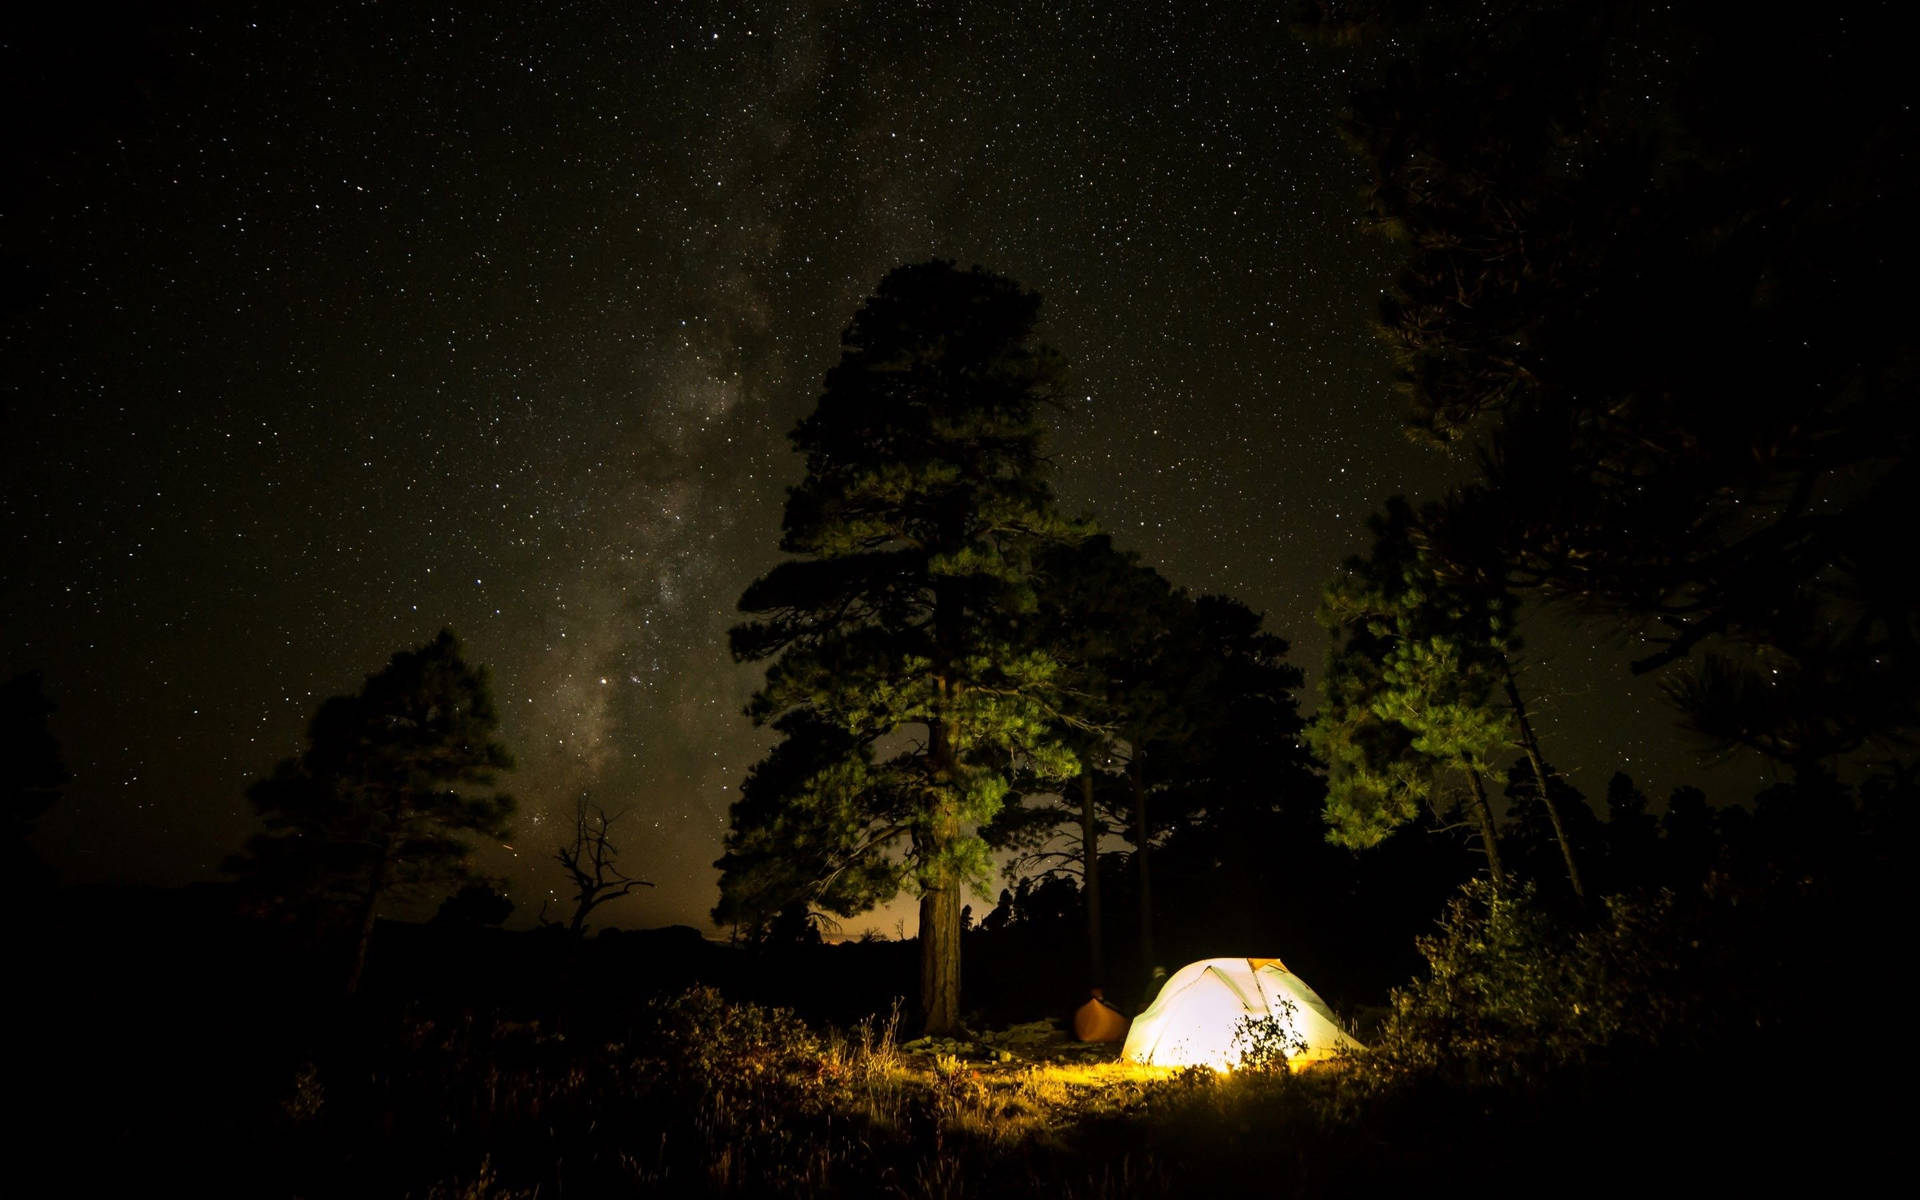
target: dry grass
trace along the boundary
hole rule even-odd
[[[1256,1095],[1238,1082],[1205,1069],[1145,1068],[1113,1061],[1115,1047],[1085,1048],[1046,1022],[982,1035],[964,1043],[901,1043],[899,1009],[846,1029],[815,1032],[782,1011],[728,1003],[710,991],[694,991],[661,1005],[628,1038],[576,1042],[526,1024],[412,1025],[371,1061],[303,1064],[274,1109],[284,1139],[274,1161],[307,1167],[282,1190],[306,1195],[385,1194],[480,1200],[563,1194],[801,1195],[899,1197],[1157,1195],[1169,1174],[1152,1128],[1200,1124]],[[379,1178],[396,1186],[369,1190],[336,1174],[347,1161],[381,1164]]]

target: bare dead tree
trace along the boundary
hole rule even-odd
[[[639,887],[653,887],[653,883],[627,875],[617,867],[619,848],[610,841],[611,828],[626,814],[626,810],[610,816],[585,793],[576,800],[574,836],[571,845],[563,843],[556,848],[556,857],[571,879],[575,894],[575,909],[568,929],[574,937],[582,936],[589,913],[601,905],[627,895]]]

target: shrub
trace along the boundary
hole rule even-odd
[[[1304,1036],[1297,1031],[1296,1008],[1291,1000],[1279,1000],[1280,1012],[1261,1017],[1245,1017],[1236,1023],[1232,1044],[1240,1048],[1237,1066],[1238,1071],[1262,1074],[1285,1074],[1291,1059],[1303,1053],[1307,1047]]]
[[[1418,939],[1427,973],[1393,994],[1390,1013],[1370,1053],[1358,1057],[1361,1078],[1376,1084],[1413,1075],[1434,1075],[1469,1086],[1525,1084],[1559,1068],[1576,1065],[1628,1043],[1657,1044],[1685,1008],[1685,989],[1676,985],[1680,943],[1670,894],[1607,898],[1590,928],[1569,928],[1540,906],[1530,886],[1503,898],[1483,881],[1474,881],[1448,903],[1437,934]]]
[[[697,987],[649,1006],[656,1036],[653,1041],[657,1064],[677,1076],[725,1086],[797,1072],[812,1074],[827,1051],[821,1040],[790,1010],[726,1001],[714,987]]]

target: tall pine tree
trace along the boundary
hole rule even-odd
[[[1074,535],[1055,510],[1041,451],[1040,410],[1059,390],[1062,362],[1033,336],[1040,298],[991,273],[935,261],[892,270],[854,317],[815,411],[789,435],[806,460],[806,478],[788,494],[780,549],[793,556],[747,588],[739,607],[756,618],[732,631],[733,651],[741,661],[773,660],[749,713],[784,734],[735,804],[723,867],[721,912],[790,904],[796,887],[806,899],[849,916],[908,887],[920,897],[920,1011],[927,1031],[949,1031],[960,1026],[960,939],[964,888],[985,881],[991,858],[977,830],[1001,808],[1016,757],[1044,774],[1070,775],[1075,757],[1054,735],[1047,702],[1057,663],[1030,638],[1032,556],[1039,545]]]

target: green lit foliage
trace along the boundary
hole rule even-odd
[[[1357,849],[1377,845],[1394,830],[1416,819],[1431,793],[1441,764],[1413,749],[1411,732],[1399,723],[1379,718],[1372,703],[1384,686],[1369,644],[1376,639],[1360,631],[1347,631],[1337,644],[1321,683],[1321,703],[1306,731],[1307,744],[1328,770],[1325,813],[1331,841]]]
[[[1392,831],[1417,817],[1442,764],[1414,745],[1416,733],[1390,715],[1399,707],[1390,702],[1387,664],[1398,645],[1397,627],[1386,611],[1402,592],[1402,579],[1411,566],[1411,546],[1387,535],[1389,519],[1406,514],[1404,501],[1370,520],[1377,540],[1371,558],[1350,558],[1339,577],[1325,588],[1316,617],[1331,634],[1327,667],[1321,683],[1321,703],[1306,733],[1308,745],[1328,770],[1327,818],[1331,840],[1357,849],[1377,844]]]
[[[1412,748],[1423,755],[1484,770],[1514,745],[1512,717],[1500,696],[1499,668],[1510,644],[1514,602],[1504,589],[1474,586],[1447,573],[1422,547],[1418,519],[1403,499],[1390,500],[1384,518],[1372,524],[1378,539],[1372,566],[1339,582],[1328,592],[1327,609],[1334,622],[1361,620],[1390,641],[1382,666],[1383,693],[1374,701],[1377,715],[1404,725],[1413,736]]]
[[[887,792],[885,774],[874,767],[872,745],[804,707],[782,715],[773,724],[782,739],[749,772],[734,803],[725,854],[719,861],[723,889],[713,917],[721,924],[760,926],[798,898],[843,916],[863,912],[894,896],[906,882],[906,866],[889,852],[911,819],[909,795]]]
[[[454,634],[444,631],[420,649],[398,653],[354,695],[334,697],[320,707],[310,727],[306,752],[282,762],[247,793],[267,829],[249,840],[246,853],[229,864],[270,908],[290,908],[325,925],[345,924],[357,938],[348,991],[357,985],[376,910],[383,898],[439,890],[470,880],[468,834],[503,840],[514,805],[510,797],[490,790],[499,772],[513,765],[508,752],[493,736],[498,721],[486,670],[467,665]]]
[[[1045,646],[1056,664],[1054,714],[1062,739],[1072,744],[1084,760],[1102,760],[1123,752],[1123,744],[1147,725],[1163,721],[1164,703],[1154,704],[1151,665],[1161,654],[1183,597],[1157,571],[1140,563],[1136,554],[1116,548],[1105,533],[1050,545],[1035,563],[1036,607],[1030,626],[1037,644]]]
[[[1480,545],[1437,545],[1431,531],[1454,520],[1455,505],[1434,504],[1417,512],[1398,496],[1369,522],[1376,539],[1369,557],[1351,559],[1324,593],[1319,617],[1334,634],[1320,717],[1309,732],[1310,745],[1330,768],[1328,819],[1334,840],[1353,846],[1373,845],[1417,814],[1421,803],[1433,801],[1435,774],[1450,770],[1464,777],[1496,880],[1501,874],[1491,809],[1485,798],[1485,778],[1516,751],[1523,752],[1536,786],[1525,794],[1543,810],[1575,896],[1585,895],[1567,809],[1552,781],[1520,693],[1512,661],[1520,646],[1514,629],[1517,604],[1503,565]]]
[[[1307,733],[1309,745],[1330,770],[1326,815],[1333,840],[1354,847],[1371,846],[1418,815],[1422,804],[1433,801],[1439,776],[1449,770],[1480,776],[1515,743],[1511,715],[1499,695],[1495,664],[1504,652],[1512,605],[1503,593],[1449,585],[1418,548],[1415,515],[1404,499],[1396,498],[1369,522],[1376,541],[1370,557],[1352,559],[1325,591],[1318,616],[1333,636],[1321,707]]]
[[[1031,637],[1033,556],[1042,545],[1079,533],[1054,510],[1042,455],[1041,407],[1056,398],[1063,372],[1059,357],[1033,337],[1040,298],[995,275],[935,262],[894,269],[855,315],[815,410],[789,436],[806,461],[806,477],[789,492],[780,547],[792,556],[747,588],[739,607],[754,618],[731,634],[736,658],[772,662],[748,713],[783,736],[736,803],[723,869],[720,918],[763,917],[801,897],[841,913],[859,912],[908,886],[922,898],[923,1014],[935,1026],[957,1023],[960,892],[988,879],[992,859],[978,831],[1003,807],[1016,758],[1042,776],[1065,776],[1076,768],[1049,706],[1059,663]]]

